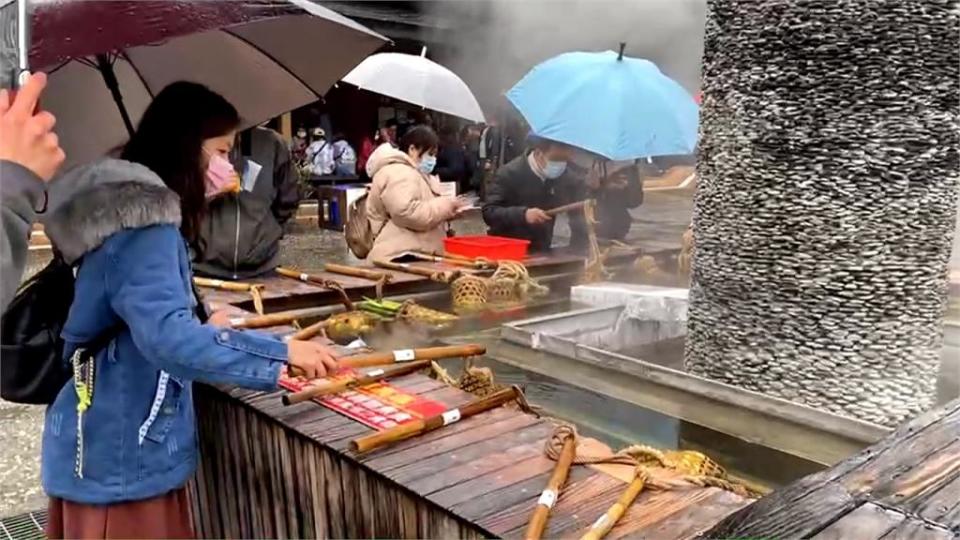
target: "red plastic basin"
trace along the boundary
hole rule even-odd
[[[508,260],[521,261],[526,258],[530,242],[531,241],[497,236],[481,235],[475,236],[459,236],[444,239],[445,252],[472,258],[481,257],[492,260]]]

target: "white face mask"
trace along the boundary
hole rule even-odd
[[[436,165],[437,157],[428,154],[423,156],[422,157],[418,166],[419,170],[426,174],[431,174],[434,169]]]
[[[561,176],[566,171],[567,165],[567,161],[551,161],[547,160],[543,168],[543,173],[546,178],[551,179],[555,179]]]

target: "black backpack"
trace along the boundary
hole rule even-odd
[[[72,376],[72,368],[63,358],[64,342],[60,336],[74,297],[75,278],[73,268],[59,257],[55,256],[52,262],[31,278],[20,288],[0,321],[0,397],[10,402],[30,404],[51,404]],[[85,360],[91,358],[119,334],[123,325],[108,330],[83,347]]]

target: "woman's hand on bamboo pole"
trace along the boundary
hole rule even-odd
[[[288,364],[301,376],[311,379],[324,377],[338,369],[339,355],[331,348],[321,344],[306,341],[292,340],[288,342]]]

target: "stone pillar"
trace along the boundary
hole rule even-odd
[[[708,0],[697,190],[694,211],[695,246],[686,366],[692,373],[875,423],[894,425],[932,405],[942,341],[941,321],[946,301],[947,275],[957,205],[960,89],[958,2],[951,0]]]

